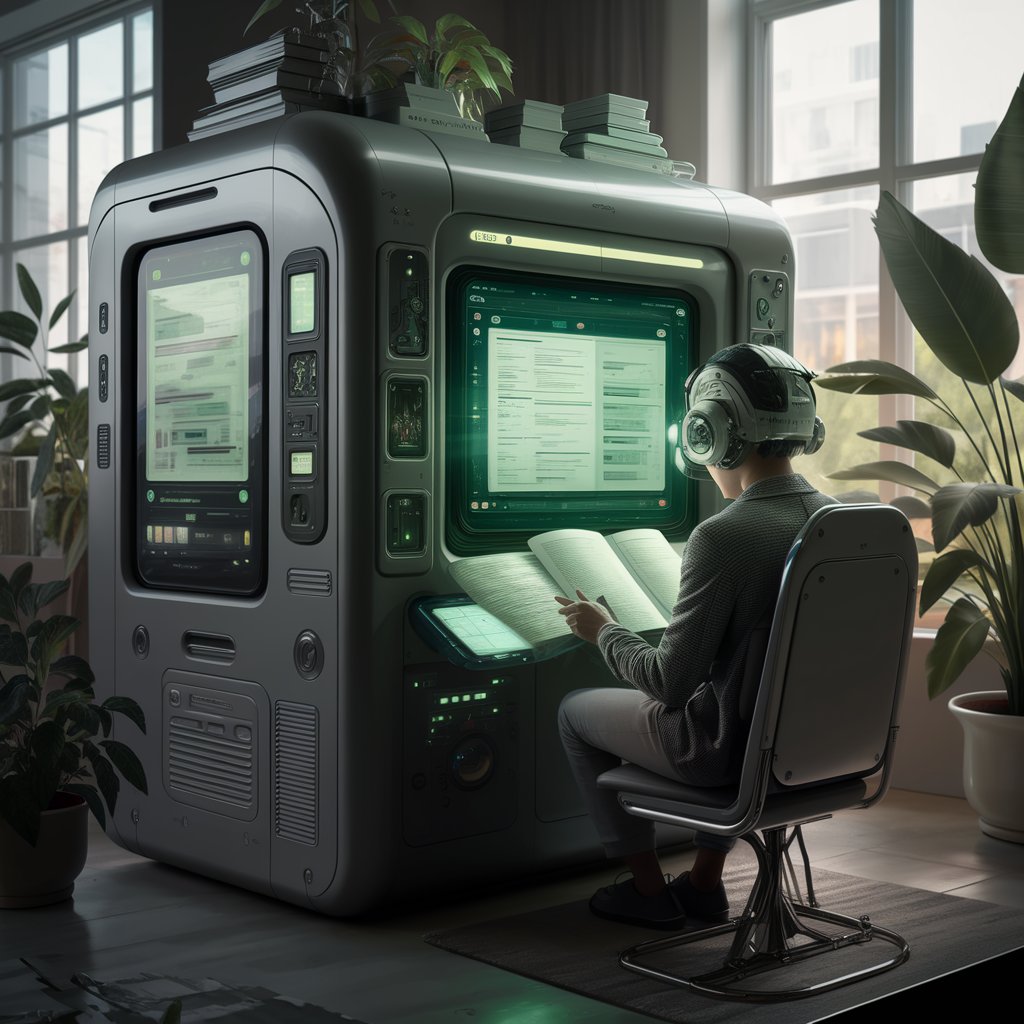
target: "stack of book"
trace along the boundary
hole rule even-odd
[[[567,133],[562,143],[562,152],[570,156],[669,174],[673,173],[673,164],[662,145],[662,137],[649,132],[650,122],[645,117],[648,101],[612,94],[604,94],[565,105],[562,124]]]
[[[188,136],[190,141],[305,109],[344,111],[346,104],[340,86],[327,75],[329,51],[326,40],[291,29],[277,33],[264,42],[213,62],[209,66],[208,80],[213,89],[215,102],[200,111]]]
[[[528,100],[520,103],[495,109],[485,114],[485,131],[492,142],[558,154],[566,134],[562,124],[563,106]]]

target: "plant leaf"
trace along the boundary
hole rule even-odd
[[[1024,164],[1024,90],[1018,85],[1003,118],[982,157],[975,188],[974,217],[979,248],[990,262],[1003,271],[1013,274],[1024,274],[1024,175],[1020,172]]]
[[[73,399],[77,393],[77,387],[74,381],[65,371],[58,368],[51,368],[49,371],[53,385],[61,396],[69,400]]]
[[[84,752],[92,768],[96,783],[110,813],[114,812],[120,786],[120,782],[110,763],[97,747],[87,740],[83,745]]]
[[[84,659],[75,655],[67,655],[55,661],[51,667],[51,673],[80,681],[86,684],[93,682],[95,677],[88,662]]]
[[[30,560],[21,564],[12,572],[9,583],[10,588],[16,598],[20,595],[21,591],[31,582],[33,571],[33,566]]]
[[[17,396],[30,395],[47,386],[48,382],[37,378],[21,378],[0,384],[0,401],[6,401]]]
[[[919,612],[923,614],[936,603],[967,570],[974,567],[986,567],[991,574],[991,567],[972,549],[954,549],[939,556],[930,566],[921,586]]]
[[[913,467],[901,462],[893,461],[881,461],[857,465],[849,469],[837,471],[828,475],[830,479],[853,480],[883,480],[903,485],[930,494],[937,491],[940,485]]]
[[[70,705],[88,703],[89,697],[82,691],[70,690],[61,690],[49,693],[42,714],[47,717],[52,717],[63,708],[67,709]]]
[[[973,383],[986,384],[996,379],[1013,361],[1019,344],[1019,327],[1013,305],[994,276],[976,259],[926,225],[888,192],[883,190],[874,222],[876,231],[893,283],[911,321],[940,362],[955,375]]]
[[[27,354],[23,350],[12,348],[8,346],[0,346],[0,354],[9,354],[18,356],[25,359],[29,358]]]
[[[425,27],[422,22],[412,16],[396,15],[391,18],[391,20],[402,26],[408,34],[425,47],[430,47],[429,38]]]
[[[48,351],[52,353],[69,353],[78,352],[84,350],[89,346],[86,338],[77,342],[68,343],[64,345],[49,348]]]
[[[87,703],[72,703],[67,708],[67,718],[78,726],[84,737],[96,737],[104,721],[95,707]],[[87,701],[91,694],[91,690],[89,695],[82,693],[83,698]]]
[[[1000,378],[1001,387],[1017,398],[1024,401],[1024,381],[1019,380],[1013,381]]]
[[[126,716],[145,734],[146,726],[144,713],[139,705],[135,700],[126,697],[112,696],[103,701],[101,708],[107,711],[117,712]]]
[[[77,291],[73,290],[72,292],[60,301],[54,309],[50,317],[47,327],[51,330],[60,319],[71,303]],[[50,351],[54,351],[52,348]]]
[[[931,458],[946,468],[951,468],[955,459],[956,445],[954,437],[945,429],[923,421],[899,420],[894,428],[884,426],[858,432],[858,435],[869,440],[895,445],[919,452]]]
[[[280,6],[282,0],[265,0],[253,15],[243,31],[242,35],[247,34],[249,30],[261,17]]]
[[[104,831],[106,826],[106,818],[101,799],[93,786],[80,783],[67,783],[61,787],[63,791],[82,797],[86,802],[90,810]]]
[[[35,467],[30,486],[30,493],[32,497],[36,497],[40,491],[53,466],[57,432],[57,425],[56,420],[52,424],[39,450]]]
[[[125,744],[115,740],[102,740],[100,745],[118,770],[129,783],[144,794],[148,792],[145,773],[140,760],[131,748]]]
[[[967,598],[960,598],[948,610],[944,624],[938,629],[931,648],[926,657],[926,675],[929,697],[933,699],[947,689],[961,674],[966,667],[982,649],[990,627],[989,619]]]
[[[913,374],[900,367],[882,360],[857,360],[830,367],[826,372],[831,376],[815,378],[814,386],[842,392],[871,395],[894,394],[904,394],[930,399],[938,398],[936,392]]]
[[[1021,492],[1019,488],[1003,484],[989,483],[957,483],[940,487],[932,497],[932,532],[936,550],[941,551],[968,526],[979,526],[990,518],[998,507],[998,497],[1010,497]]]
[[[7,724],[16,719],[23,709],[27,708],[29,702],[34,691],[30,680],[24,675],[18,675],[9,680],[0,691],[0,724]]]
[[[30,618],[35,618],[41,609],[55,600],[68,590],[71,581],[67,579],[62,579],[41,584],[28,584],[23,588],[19,598],[19,607],[24,614]]]
[[[38,321],[42,319],[42,301],[37,287],[30,273],[24,265],[19,262],[16,266],[17,277],[21,293],[25,301]]]
[[[22,410],[6,417],[3,421],[0,421],[0,439],[10,436],[14,434],[26,425],[35,421],[35,419],[30,410]]]
[[[0,336],[12,341],[27,348],[31,348],[38,334],[38,326],[30,318],[19,312],[13,311],[0,312]]]

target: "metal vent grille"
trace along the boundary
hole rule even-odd
[[[316,846],[318,835],[317,790],[318,734],[318,709],[314,706],[278,701],[275,706],[274,751],[275,832],[278,837]]]
[[[252,729],[236,729],[234,738],[223,732],[214,732],[208,723],[197,719],[174,716],[170,719],[167,740],[167,780],[169,788],[209,800],[253,810],[255,802],[254,756]]]
[[[287,582],[289,591],[293,593],[314,596],[331,596],[333,588],[332,574],[328,571],[303,569],[288,569]]]

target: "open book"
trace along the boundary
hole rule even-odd
[[[573,637],[553,596],[557,594],[575,599],[577,587],[592,602],[602,597],[619,623],[639,633],[665,628],[678,594],[681,557],[660,532],[653,529],[630,529],[606,536],[591,530],[563,529],[537,535],[529,540],[530,551],[464,557],[450,564],[452,579],[474,600],[536,648]]]

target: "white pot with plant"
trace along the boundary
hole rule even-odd
[[[983,653],[997,660],[1004,691],[963,694],[948,702],[965,733],[963,778],[965,794],[986,833],[1024,844],[1024,493],[1024,462],[1019,445],[1024,436],[1024,382],[1002,377],[1018,354],[1019,330],[1016,312],[1002,285],[984,265],[920,221],[889,193],[883,193],[874,224],[890,275],[907,314],[938,363],[933,381],[881,360],[861,360],[832,367],[817,383],[828,390],[867,395],[911,395],[929,411],[928,420],[908,420],[860,432],[864,438],[904,448],[931,461],[934,470],[892,461],[864,464],[832,474],[839,480],[887,480],[925,495],[930,505],[935,557],[920,587],[921,613],[941,601],[949,606],[926,660],[927,687],[933,699],[948,689],[974,658]],[[1024,94],[1020,86],[983,157],[976,182],[974,212],[978,246],[991,264],[1009,274],[1024,274]]]

